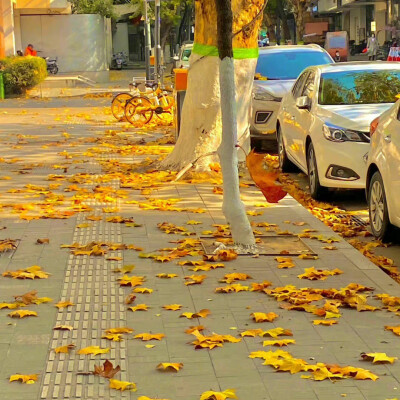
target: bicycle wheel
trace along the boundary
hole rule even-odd
[[[146,124],[152,120],[153,114],[153,105],[147,97],[141,96],[136,96],[130,99],[125,108],[125,118],[132,124],[139,123]]]
[[[171,123],[173,122],[173,118],[175,102],[174,97],[168,95],[162,94],[158,96],[158,100],[160,105],[163,109],[163,113],[157,114],[157,117],[162,121],[166,123]]]
[[[111,110],[113,115],[118,121],[122,121],[124,119],[125,115],[125,108],[128,101],[133,97],[131,94],[127,93],[118,93],[120,94],[116,95],[112,101],[111,106]]]

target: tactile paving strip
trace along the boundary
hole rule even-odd
[[[121,371],[117,378],[121,380],[128,380],[127,367],[127,356],[126,341],[114,342],[101,338],[105,329],[123,326],[126,324],[126,312],[124,304],[124,291],[116,283],[116,274],[111,270],[122,267],[122,261],[107,261],[106,257],[84,256],[78,256],[70,255],[61,294],[60,301],[72,301],[75,306],[62,309],[58,312],[56,324],[73,326],[73,331],[64,331],[54,330],[49,350],[44,376],[41,383],[41,399],[84,399],[91,400],[117,398],[130,398],[130,392],[120,392],[110,389],[108,380],[91,375],[78,375],[77,372],[89,372],[94,370],[94,364],[100,365],[108,358],[114,365],[120,365]],[[108,223],[103,221],[87,221],[85,214],[80,214],[77,218],[77,225],[88,222],[91,226],[87,228],[75,228],[73,242],[84,244],[94,241],[122,243],[121,229],[119,224]],[[95,356],[77,354],[77,350],[89,346],[110,347],[109,353]],[[56,354],[53,349],[73,342],[77,347],[68,354]],[[87,203],[95,210],[90,214],[101,215],[103,207],[110,207],[109,203]],[[107,252],[107,256],[123,257],[122,251]],[[111,185],[118,190],[119,186],[117,181]]]

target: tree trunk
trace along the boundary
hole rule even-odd
[[[290,30],[289,27],[286,14],[283,16],[282,17],[282,24],[284,40],[286,41],[291,40]]]
[[[277,21],[276,20],[276,16],[275,16],[271,14],[265,14],[264,17],[265,24],[266,24],[269,36],[270,42],[276,42],[276,25]]]
[[[302,42],[304,41],[305,23],[304,17],[307,10],[307,2],[299,0],[296,0],[294,12],[296,25],[296,41],[297,43]]]
[[[236,146],[237,138],[237,119],[235,93],[235,70],[233,54],[232,37],[233,17],[231,5],[231,0],[216,0],[217,16],[217,27],[219,56],[221,60],[219,67],[222,123],[222,140],[218,150],[223,177],[223,189],[224,193],[223,202],[223,212],[230,226],[234,243],[241,253],[244,251],[251,253],[256,251],[256,246],[253,232],[245,212],[244,206],[240,199],[238,168],[238,162]]]
[[[221,101],[219,83],[219,64],[217,42],[217,24],[215,0],[195,1],[195,43],[190,62],[187,91],[182,113],[180,135],[173,151],[160,165],[161,169],[180,170],[203,155],[217,150],[221,140],[222,127],[221,112]],[[251,101],[253,80],[257,61],[258,48],[257,44],[258,30],[262,18],[258,18],[253,24],[233,38],[234,53],[241,54],[234,61],[236,86],[238,143],[248,150],[250,146],[249,133],[249,108]],[[265,0],[253,0],[249,1],[233,0],[232,8],[234,17],[234,32],[238,32],[244,26],[258,15],[262,9]],[[197,170],[207,170],[212,158],[203,156],[196,165]]]

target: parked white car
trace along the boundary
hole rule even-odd
[[[391,107],[400,91],[400,63],[380,62],[357,62],[326,65],[307,68],[297,80],[292,89],[283,99],[278,115],[277,126],[277,135],[279,151],[279,159],[282,170],[287,171],[293,163],[308,175],[311,195],[316,199],[324,197],[328,188],[362,189],[366,187],[367,166],[365,161],[370,147],[370,122]]]
[[[371,145],[368,158],[367,183],[366,191],[369,209],[371,229],[373,233],[377,238],[385,241],[390,239],[393,235],[394,231],[393,226],[400,227],[400,203],[399,199],[400,189],[400,101],[397,101],[392,107],[371,123]]]
[[[190,64],[189,60],[193,49],[193,43],[187,43],[182,45],[179,56],[178,65],[176,65],[180,68],[189,68]]]
[[[300,73],[309,66],[333,63],[333,59],[324,49],[317,45],[289,45],[287,46],[273,46],[260,49],[259,57],[256,69],[256,79],[253,86],[253,98],[250,116],[250,125],[251,135],[254,140],[273,140],[276,144],[276,138],[275,134],[277,113],[283,96],[289,92]],[[267,80],[257,80],[257,77],[261,77]]]

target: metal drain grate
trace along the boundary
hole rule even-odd
[[[366,221],[364,220],[360,217],[354,215],[338,214],[337,215],[338,218],[349,219],[354,225],[359,226],[368,226],[369,224],[368,220]]]

